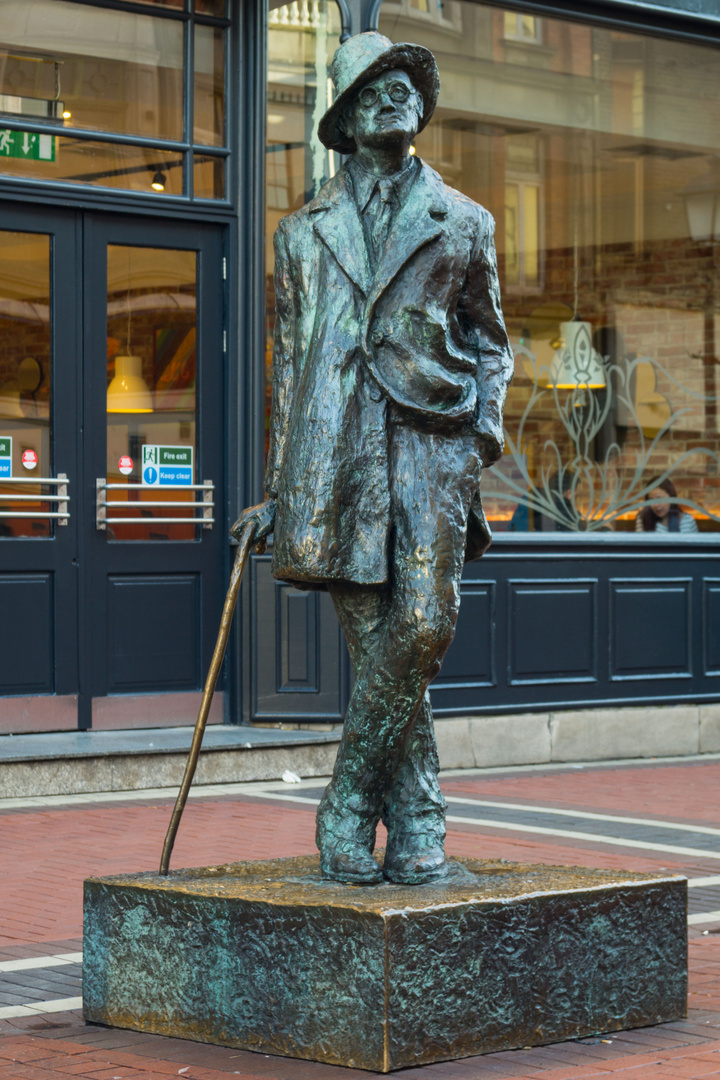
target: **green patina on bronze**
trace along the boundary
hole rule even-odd
[[[395,883],[421,883],[444,876],[445,803],[437,781],[438,763],[428,689],[455,634],[463,563],[484,553],[491,538],[480,500],[481,471],[499,459],[503,448],[502,411],[514,363],[501,311],[492,217],[487,210],[445,185],[440,176],[410,151],[414,136],[429,122],[440,90],[437,66],[430,50],[368,32],[346,40],[333,59],[334,102],[318,125],[322,143],[350,157],[313,200],[281,221],[275,236],[275,323],[272,412],[265,502],[244,512],[232,530],[236,536],[250,525],[257,540],[273,533],[273,575],[304,588],[324,588],[330,593],[349,646],[355,680],[333,776],[317,812],[317,839],[324,877],[367,884],[381,882],[384,875],[373,856],[378,821],[388,828],[384,876]]]
[[[383,1072],[408,1066],[679,1019],[686,1011],[686,880],[679,877],[462,859],[450,861],[448,876],[427,886],[349,886],[322,878],[318,856],[175,871],[166,877],[148,873],[87,880],[85,888],[84,1013],[87,1021]]]

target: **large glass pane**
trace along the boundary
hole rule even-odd
[[[205,154],[194,153],[194,197],[205,199],[225,199],[225,179],[226,159]]]
[[[438,59],[442,87],[437,112],[417,141],[417,152],[451,184],[490,209],[495,218],[503,307],[517,362],[506,410],[506,454],[483,479],[484,504],[497,531],[646,531],[683,534],[720,529],[720,435],[718,431],[718,241],[720,237],[720,56],[715,48],[523,14],[465,0],[429,0],[425,11],[410,0],[384,0],[379,29],[393,40],[415,41],[430,48]]]
[[[107,483],[130,486],[109,491],[109,499],[118,504],[108,508],[108,518],[148,519],[128,524],[108,523],[107,536],[116,540],[193,540],[197,527],[163,520],[169,518],[192,518],[195,493],[188,488],[196,482],[196,385],[197,369],[196,252],[114,245],[108,247],[107,368]]]
[[[339,155],[328,152],[316,137],[317,124],[331,103],[332,87],[329,77],[329,65],[340,42],[341,24],[335,0],[297,0],[283,4],[270,0],[268,47],[268,90],[266,152],[266,288],[267,306],[266,371],[266,430],[269,423],[270,400],[272,379],[272,339],[274,323],[273,252],[273,235],[280,219],[313,197],[339,166]]]
[[[0,114],[62,117],[72,126],[147,137],[181,140],[183,136],[183,21],[56,0],[0,0]]]
[[[124,144],[106,143],[48,135],[32,135],[0,129],[0,173],[11,177],[50,181],[63,181],[119,190],[161,194],[181,195],[183,191],[183,156],[175,151],[164,151],[148,147],[136,147]],[[27,156],[22,153],[22,147],[27,140],[31,152]]]
[[[0,231],[0,512],[0,537],[41,537],[51,535],[50,520],[14,516],[58,509],[56,505],[43,500],[42,495],[57,494],[53,488],[33,482],[33,477],[51,477],[50,433],[51,355],[50,241],[48,235],[18,232]]]
[[[194,142],[202,145],[213,146],[225,145],[225,30],[203,25],[195,25],[194,100]]]

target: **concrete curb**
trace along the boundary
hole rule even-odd
[[[648,707],[606,708],[497,716],[438,719],[435,723],[441,766],[445,769],[588,761],[687,756],[720,751],[720,704]]]
[[[49,795],[74,794],[180,787],[186,755],[169,752],[149,752],[140,754],[7,762],[0,764],[0,789],[3,798]],[[331,774],[337,750],[337,741],[318,744],[285,744],[245,749],[206,750],[201,753],[195,780],[197,785],[280,779],[284,771],[290,770],[303,777],[326,776]]]
[[[720,752],[720,704],[611,708],[439,719],[435,722],[441,769],[506,767],[557,763],[693,756]],[[163,733],[157,730],[98,734],[82,754],[73,749],[78,733],[56,736],[53,752],[35,754],[0,758],[0,792],[3,798],[168,788],[179,787],[190,740],[189,729]],[[322,733],[305,730],[284,731],[254,728],[215,728],[208,736],[200,758],[195,783],[201,785],[280,779],[286,769],[306,778],[331,774],[341,730]],[[61,750],[61,741],[67,738],[67,753]],[[134,745],[120,746],[121,740]]]

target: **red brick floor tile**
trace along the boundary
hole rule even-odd
[[[156,868],[173,799],[160,800],[0,812],[3,835],[0,870],[4,883],[0,903],[0,960],[80,950],[82,881],[85,876]],[[361,1080],[370,1073],[83,1025],[77,1012],[0,1021],[0,1080],[51,1080],[52,1076],[93,1080],[169,1080],[170,1075],[199,1080],[240,1077],[244,1080]],[[720,1022],[720,936],[691,932],[691,1015],[689,1021],[613,1036],[612,1044],[572,1043],[486,1056],[403,1071],[403,1080],[499,1080],[517,1077],[550,1080],[581,1080],[585,1077],[681,1078],[717,1074]],[[716,821],[720,762],[703,762],[555,771],[457,776],[446,779],[444,789],[481,799],[586,809],[611,814],[699,823]],[[183,820],[172,865],[196,865],[245,858],[277,857],[314,851],[314,812],[312,807],[237,797],[191,800]],[[447,846],[450,854],[650,871],[667,868],[695,875],[720,874],[718,861],[578,842],[571,838],[542,837],[480,829],[470,823],[451,827]],[[19,1048],[15,1062],[7,1046]]]

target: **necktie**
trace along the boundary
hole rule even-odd
[[[378,201],[373,197],[371,207],[374,211],[371,229],[371,244],[374,261],[377,266],[384,253],[395,208],[395,189],[392,180],[385,178],[378,180],[376,184],[376,193],[379,197]]]

